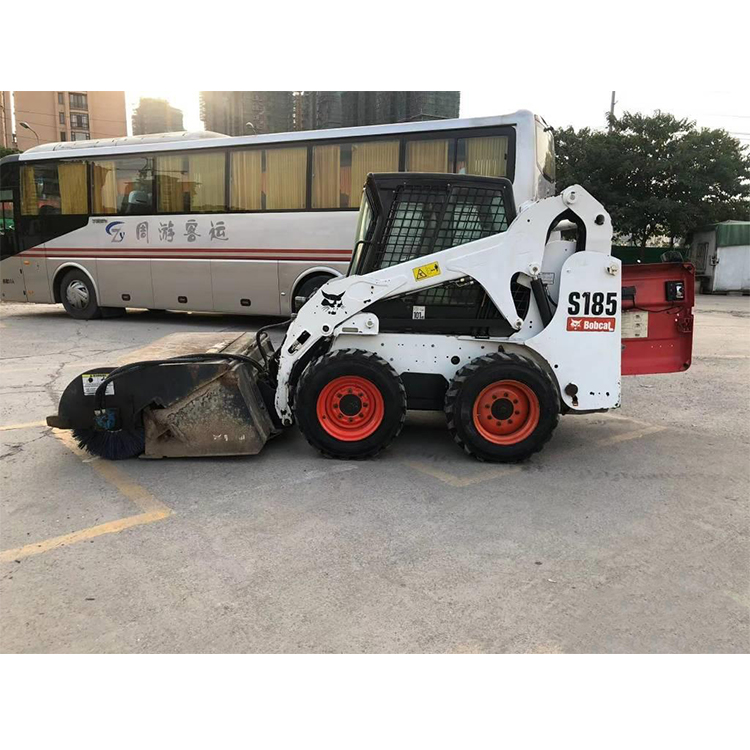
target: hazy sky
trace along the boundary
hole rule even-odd
[[[460,116],[470,117],[509,113],[518,109],[530,109],[542,115],[551,126],[604,127],[605,112],[609,109],[611,90],[566,91],[550,83],[549,87],[520,84],[503,84],[496,93],[485,88],[462,90]],[[699,126],[724,128],[750,146],[750,96],[738,96],[737,91],[705,91],[632,88],[616,91],[616,114],[626,110],[650,113],[657,109],[696,120]],[[169,91],[126,91],[129,112],[133,109],[142,95],[164,98],[183,111],[185,129],[190,130],[202,130],[197,91],[173,89]]]

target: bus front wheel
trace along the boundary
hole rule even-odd
[[[334,277],[327,274],[319,274],[308,277],[299,284],[295,290],[292,301],[292,312],[297,313],[306,302],[311,297],[317,292],[319,288]]]
[[[60,288],[60,298],[67,313],[77,319],[88,320],[102,317],[102,310],[98,304],[94,287],[89,277],[80,270],[72,270],[66,274],[62,280]]]

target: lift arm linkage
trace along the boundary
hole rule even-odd
[[[585,233],[586,251],[610,254],[612,230],[610,216],[600,203],[583,188],[575,184],[558,196],[541,200],[521,212],[505,232],[417,258],[361,276],[356,275],[332,280],[318,290],[304,306],[290,326],[281,347],[275,401],[276,410],[283,423],[292,424],[289,383],[293,367],[320,339],[335,337],[348,328],[367,335],[379,333],[377,317],[368,313],[351,320],[376,301],[437,286],[469,276],[483,287],[501,313],[517,331],[523,327],[512,298],[510,281],[517,272],[534,279],[539,277],[549,232],[560,219],[572,212],[579,220],[579,234]]]

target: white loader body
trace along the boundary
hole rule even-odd
[[[602,205],[580,186],[572,186],[559,195],[528,206],[518,215],[506,232],[410,260],[363,276],[351,276],[333,280],[320,289],[302,309],[289,328],[280,355],[275,407],[283,423],[292,423],[290,381],[295,363],[323,338],[333,338],[332,349],[354,348],[374,352],[389,362],[398,374],[409,372],[442,374],[448,382],[468,361],[501,348],[510,353],[520,353],[537,362],[552,375],[564,404],[571,410],[585,411],[610,409],[620,404],[620,317],[621,263],[610,255],[612,232],[611,219]],[[423,334],[380,333],[377,315],[363,310],[377,301],[468,277],[481,284],[499,311],[516,330],[510,337],[478,337]],[[547,326],[543,325],[542,314],[533,295],[525,320],[519,318],[511,292],[511,280],[517,272],[525,286],[545,274],[556,310]],[[572,213],[577,218],[579,234],[585,233],[585,251],[575,253],[575,243],[549,240],[550,232],[561,218]]]

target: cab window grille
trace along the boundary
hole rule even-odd
[[[451,192],[449,200],[443,215],[432,252],[443,250],[500,233],[507,230],[508,226],[503,195],[494,190],[472,187],[456,187]]]
[[[384,233],[384,239],[375,257],[373,270],[387,267],[435,252],[503,232],[508,228],[508,223],[503,194],[497,190],[478,187],[448,186],[403,186],[397,189],[388,216]]]
[[[387,220],[383,242],[376,256],[374,264],[375,269],[386,268],[432,252],[433,241],[437,233],[444,206],[448,197],[445,187],[434,187],[405,186],[397,189]]]

